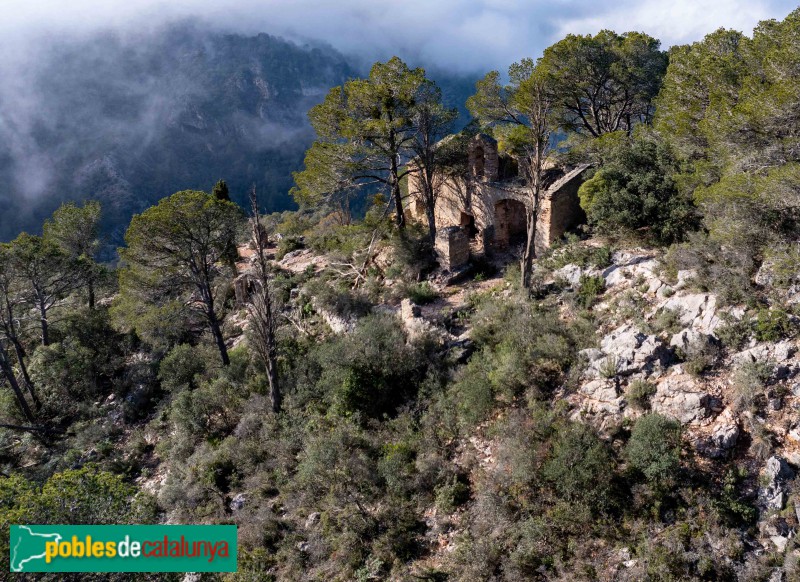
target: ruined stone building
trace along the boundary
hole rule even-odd
[[[453,268],[464,264],[468,261],[470,247],[483,251],[500,250],[524,243],[526,238],[526,205],[530,204],[530,191],[517,169],[517,164],[512,157],[499,154],[496,140],[485,134],[479,134],[470,141],[468,146],[469,174],[465,180],[447,180],[440,187],[435,210],[437,229],[437,250],[446,268]],[[552,168],[547,170],[538,214],[535,245],[537,254],[547,248],[567,231],[586,220],[577,194],[588,166],[582,165],[574,168]],[[420,197],[421,187],[417,174],[409,174],[410,213],[416,219],[425,221],[425,209]]]

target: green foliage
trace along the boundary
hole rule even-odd
[[[636,123],[648,123],[652,114],[652,101],[658,94],[667,63],[666,54],[659,50],[660,42],[644,33],[630,32],[621,35],[604,29],[595,35],[569,35],[546,49],[538,65],[550,81],[558,106],[557,112],[560,127],[565,131],[593,137],[621,130],[630,132]]]
[[[674,481],[676,473],[680,466],[681,434],[681,428],[679,423],[657,414],[648,414],[637,420],[625,449],[625,455],[631,470],[642,474],[649,483],[656,486],[664,486]]]
[[[754,410],[757,403],[758,398],[763,395],[764,388],[773,371],[773,365],[769,362],[748,362],[739,366],[735,371],[733,377],[733,395],[731,404],[736,411],[742,412]]]
[[[577,301],[580,306],[587,309],[593,305],[597,297],[601,295],[605,290],[605,281],[602,276],[598,276],[582,274],[578,283],[577,296]]]
[[[595,267],[601,269],[609,266],[612,262],[612,249],[608,246],[598,246],[581,244],[580,240],[577,236],[568,234],[564,243],[556,243],[547,251],[545,255],[539,258],[539,264],[550,270],[556,270],[569,264],[573,264],[582,267]]]
[[[408,297],[415,303],[418,305],[423,305],[432,302],[439,298],[439,293],[426,281],[410,285],[407,288]]]
[[[164,311],[180,313],[182,305],[202,316],[218,345],[223,364],[228,365],[228,357],[220,329],[218,310],[216,303],[216,284],[225,271],[231,249],[235,244],[237,230],[241,220],[241,213],[235,205],[199,191],[182,191],[160,201],[157,205],[134,217],[125,235],[127,247],[119,251],[125,266],[119,272],[120,297],[117,301],[118,305],[134,305],[132,309],[121,308],[116,312],[123,317],[129,317],[128,324],[146,338],[148,334],[147,325],[165,315]],[[192,293],[198,293],[198,301],[186,301]]]
[[[276,260],[281,260],[289,253],[304,248],[304,242],[300,237],[292,236],[287,236],[282,238],[278,244],[275,254]]]
[[[791,322],[787,313],[780,309],[761,309],[757,312],[753,327],[753,331],[755,336],[758,341],[767,342],[776,342],[786,337],[793,331]]]
[[[79,469],[71,469],[53,475],[40,487],[19,475],[4,478],[0,483],[0,531],[2,538],[0,545],[4,567],[8,570],[8,552],[9,526],[13,524],[72,524],[79,525],[151,523],[155,517],[151,504],[145,495],[137,492],[137,488],[123,481],[119,476],[103,471],[91,464]]]
[[[543,466],[543,474],[546,479],[550,480],[559,496],[570,502],[579,501],[590,505],[596,510],[601,510],[607,506],[614,464],[608,448],[588,426],[580,423],[570,424],[559,428],[550,456]]]
[[[326,205],[338,210],[344,215],[350,216],[349,204],[353,189],[368,183],[380,183],[391,190],[391,199],[394,204],[399,225],[404,223],[400,186],[400,181],[409,170],[398,167],[398,158],[410,157],[415,136],[420,128],[419,117],[423,104],[431,102],[426,97],[436,92],[435,85],[426,78],[424,69],[411,69],[397,56],[384,63],[374,63],[367,79],[354,79],[330,90],[324,101],[311,109],[308,115],[312,126],[316,131],[317,139],[306,153],[304,171],[293,173],[297,186],[289,192],[301,206],[315,206]]]
[[[593,177],[580,186],[579,196],[590,223],[600,232],[608,234],[626,233],[659,244],[669,244],[683,239],[685,234],[698,227],[698,216],[690,199],[679,192],[673,176],[678,172],[677,164],[668,147],[662,142],[639,133],[631,140],[623,140],[604,156],[603,164]]]
[[[736,319],[724,313],[721,317],[724,322],[715,330],[715,334],[726,348],[732,351],[738,351],[743,348],[750,339],[752,330],[752,324],[746,316],[740,319]]]
[[[445,513],[451,513],[468,501],[470,492],[468,484],[465,483],[454,474],[445,482],[435,488],[435,505],[438,510]]]
[[[171,392],[178,392],[185,389],[193,389],[197,387],[199,378],[206,372],[208,355],[202,348],[188,344],[181,344],[174,347],[162,360],[159,367],[158,377],[163,388]]]
[[[625,393],[627,401],[636,409],[645,411],[650,409],[650,399],[656,392],[656,386],[650,382],[640,379],[635,379],[629,383]]]
[[[211,193],[217,200],[231,202],[229,190],[227,183],[223,180],[218,180],[214,186]]]

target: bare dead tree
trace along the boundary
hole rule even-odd
[[[520,84],[518,98],[528,120],[527,126],[523,126],[528,134],[524,147],[523,165],[528,179],[530,200],[526,207],[527,230],[526,243],[521,266],[523,288],[530,289],[532,281],[533,261],[535,257],[535,245],[537,220],[543,189],[544,162],[549,152],[551,129],[550,120],[553,102],[542,77],[533,74]]]
[[[256,275],[256,287],[251,296],[249,306],[252,337],[254,346],[265,367],[269,385],[269,395],[273,412],[278,413],[281,408],[281,394],[277,370],[277,354],[276,323],[269,286],[269,269],[264,249],[266,241],[266,234],[261,224],[256,190],[254,185],[250,193],[252,238],[256,249],[257,270]]]

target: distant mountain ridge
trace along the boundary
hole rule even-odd
[[[12,187],[0,193],[3,212],[0,216],[0,238],[7,240],[48,214],[64,200],[94,198],[103,202],[106,229],[118,243],[131,214],[182,188],[209,189],[218,178],[227,179],[233,192],[240,195],[255,182],[267,207],[276,211],[290,206],[285,193],[291,185],[291,171],[301,164],[304,151],[312,136],[305,117],[308,108],[323,97],[329,88],[355,73],[343,56],[331,49],[298,45],[264,34],[253,37],[205,33],[192,24],[181,24],[166,28],[138,43],[109,34],[55,47],[47,60],[33,75],[33,88],[39,103],[38,116],[27,119],[27,127],[17,129],[17,140],[36,155],[0,154],[0,177]],[[26,179],[44,171],[43,193],[35,197],[14,194],[27,188]],[[14,121],[14,109],[2,116]]]
[[[108,33],[52,46],[27,79],[36,107],[22,115],[17,104],[23,96],[0,91],[0,132],[8,138],[0,141],[0,178],[7,187],[0,191],[0,240],[9,240],[23,230],[34,230],[64,200],[99,199],[104,206],[104,225],[112,243],[119,244],[130,216],[179,189],[209,189],[218,178],[226,179],[236,200],[242,202],[251,184],[257,185],[264,208],[273,211],[294,207],[287,193],[292,184],[291,172],[301,167],[304,153],[314,136],[305,117],[308,109],[323,98],[329,88],[363,72],[331,47],[296,44],[264,33],[250,37],[206,31],[195,23],[179,23],[135,39]],[[462,105],[473,80],[455,76],[441,75],[447,101]]]

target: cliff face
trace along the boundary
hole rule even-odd
[[[330,48],[300,46],[265,34],[249,37],[211,33],[189,24],[171,26],[135,39],[108,34],[44,49],[36,63],[21,73],[27,93],[0,92],[0,128],[8,134],[7,151],[0,150],[0,176],[9,187],[0,192],[0,239],[10,239],[24,228],[33,228],[64,199],[98,198],[104,205],[106,226],[117,242],[131,214],[180,189],[209,189],[217,179],[226,178],[234,195],[242,196],[252,184],[258,185],[263,203],[270,211],[290,208],[291,172],[299,168],[312,137],[305,112],[331,88],[355,73],[343,57]]]

